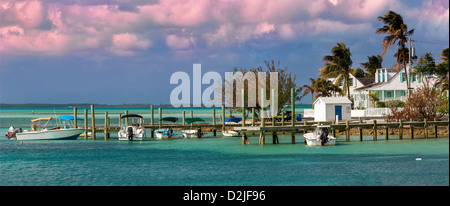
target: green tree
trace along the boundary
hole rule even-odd
[[[400,71],[400,66],[402,62],[403,62],[404,73],[407,73],[406,66],[406,61],[402,61],[408,58],[407,54],[403,51],[405,51],[405,45],[408,41],[408,37],[414,34],[414,29],[408,30],[408,25],[404,24],[403,17],[393,11],[389,11],[383,16],[378,16],[378,21],[382,21],[384,25],[383,27],[377,29],[376,32],[378,34],[387,34],[383,39],[382,43],[383,49],[381,57],[383,57],[387,50],[391,47],[397,43],[398,49],[396,54],[397,64],[397,70]],[[407,92],[409,95],[410,82],[408,77],[406,82],[407,86]]]
[[[383,58],[379,55],[371,55],[373,56],[368,56],[368,61],[364,63],[361,63],[361,65],[368,73],[368,77],[373,78],[375,77],[376,69],[381,68],[382,68],[382,66]]]
[[[352,63],[350,49],[342,42],[338,42],[336,46],[331,49],[331,55],[327,55],[322,58],[325,63],[323,68],[319,69],[322,78],[337,77],[335,84],[338,85],[342,79],[344,80],[343,89],[343,95],[347,95],[350,100],[349,80],[349,76]]]
[[[304,96],[308,94],[311,94],[312,102],[312,108],[314,103],[314,97],[315,99],[314,93],[317,93],[316,82],[318,79],[317,80],[312,78],[309,78],[310,83],[309,85],[307,84],[303,85],[301,88],[303,91],[303,95],[301,96]]]

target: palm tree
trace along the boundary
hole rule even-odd
[[[368,56],[368,61],[365,63],[360,63],[363,68],[369,73],[368,77],[373,78],[374,78],[376,71],[376,69],[381,68],[382,68],[382,66],[383,58],[379,55],[371,55],[373,56]]]
[[[301,87],[301,90],[306,89],[303,91],[303,95],[302,97],[308,94],[311,94],[312,98],[312,106],[313,108],[314,100],[314,93],[317,93],[316,80],[312,78],[309,78],[309,79],[311,83],[312,84],[308,85],[306,84]]]
[[[332,83],[332,81],[330,81],[324,78],[318,78],[320,79],[316,80],[316,85],[315,85],[317,92],[316,98],[321,97],[329,97],[333,95],[334,94],[339,93],[341,96],[342,94],[342,89],[338,88],[340,87]]]
[[[344,78],[343,94],[346,95],[350,100],[349,80],[349,76],[352,63],[350,49],[342,42],[337,42],[337,45],[331,49],[331,55],[327,55],[323,57],[323,61],[325,62],[325,66],[319,70],[322,78],[337,77],[335,84],[338,85]]]
[[[377,21],[382,21],[384,25],[383,27],[377,29],[376,32],[378,34],[387,34],[383,39],[382,45],[383,47],[383,51],[381,56],[383,57],[386,52],[389,48],[397,43],[399,48],[396,54],[397,62],[397,70],[400,71],[400,65],[402,60],[408,59],[407,54],[404,52],[406,47],[405,46],[408,40],[408,37],[414,33],[414,29],[408,30],[407,24],[404,24],[402,16],[392,11],[388,11],[384,16],[379,16]],[[407,88],[407,94],[409,94],[409,89],[410,85],[409,78],[406,78]],[[403,66],[405,74],[407,74],[406,63],[407,62],[403,61]]]

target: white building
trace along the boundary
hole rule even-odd
[[[314,105],[314,121],[332,121],[337,119],[340,120],[351,120],[351,106],[352,102],[346,97],[320,97],[315,100]]]
[[[394,66],[390,68],[381,68],[376,70],[375,78],[375,82],[355,89],[352,95],[354,102],[354,108],[361,107],[369,108],[373,108],[374,106],[370,100],[369,93],[375,94],[376,97],[382,102],[393,100],[400,100],[405,102],[407,98],[406,93],[406,81],[407,75],[401,69],[401,72],[397,72],[397,68]],[[410,82],[410,87],[411,91],[422,85],[420,75],[413,73],[409,74]]]

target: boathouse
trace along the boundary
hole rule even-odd
[[[351,104],[352,102],[346,97],[320,97],[315,100],[314,105],[314,121],[323,121],[344,120],[350,120],[351,118]]]

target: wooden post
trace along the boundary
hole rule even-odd
[[[185,126],[185,111],[182,111],[182,125]]]
[[[291,135],[291,140],[292,144],[295,144],[295,123],[296,119],[295,108],[295,95],[294,88],[291,88],[291,125],[293,128]]]
[[[252,126],[256,125],[255,124],[255,119],[256,121],[255,116],[255,109],[253,106],[252,111]]]
[[[275,110],[275,106],[274,108],[275,102],[275,93],[274,89],[271,89],[271,108],[272,122],[272,126],[275,126],[276,117]]]
[[[191,109],[190,114],[190,118],[193,118],[193,111]],[[193,126],[193,123],[190,124],[191,130]]]
[[[424,120],[424,133],[426,140],[428,137],[428,125],[426,117]]]
[[[85,137],[83,138],[87,139],[88,135],[87,132],[88,134],[87,128],[88,130],[88,110],[86,109],[84,109],[84,133]]]
[[[216,123],[215,113],[215,109],[212,109],[212,122],[214,126]]]
[[[125,127],[129,126],[128,125],[128,118],[125,118]],[[125,110],[125,114],[123,115],[128,115],[128,110]]]
[[[304,121],[304,126],[307,126],[307,121]],[[308,133],[307,132],[306,128],[305,130],[304,128],[304,134]],[[306,138],[304,138],[304,143],[306,143]]]
[[[403,126],[401,118],[399,121],[399,139],[403,139]]]
[[[72,108],[74,109],[74,128],[77,128],[77,107]]]
[[[119,113],[119,131],[122,127],[122,123],[121,119],[122,115],[123,114]]]
[[[105,120],[104,135],[104,140],[107,140],[108,138],[109,133],[108,132],[108,113],[106,110],[105,115]]]
[[[151,126],[154,126],[154,109],[153,105],[150,106],[151,114]]]
[[[388,126],[385,126],[385,134],[386,132],[385,136],[385,140],[388,140],[389,138],[389,130]],[[388,121],[386,118],[385,122],[388,123]]]
[[[260,115],[261,123],[260,121],[261,127],[265,127],[265,118],[264,113],[265,93],[265,89],[263,88],[261,88],[261,106]],[[264,130],[261,130],[259,141],[259,145],[264,145],[265,143],[265,137]]]
[[[162,117],[162,108],[158,108],[159,114],[159,120],[158,121],[159,125],[159,129],[161,129],[162,125],[162,121],[160,121]]]
[[[216,109],[212,109],[213,123],[213,125],[216,125],[215,110]],[[213,129],[213,136],[216,136],[216,130],[214,126]]]
[[[373,128],[374,132],[373,137],[373,141],[377,141],[377,121],[375,120],[373,120]]]
[[[362,128],[363,127],[359,127],[359,141],[363,141]],[[362,120],[360,116],[359,119],[359,124],[362,124]]]
[[[438,128],[436,123],[434,126],[435,138],[439,137],[438,136]],[[436,120],[438,119],[434,118],[434,122],[438,121]]]
[[[333,137],[337,138],[336,134],[336,130],[334,129],[333,128],[331,132]],[[332,124],[332,125],[336,125],[334,124],[336,123],[333,119]]]
[[[242,127],[245,127],[245,103],[246,105],[245,98],[245,93],[246,95],[245,89],[242,89],[242,97],[241,95],[242,103],[242,122],[241,120],[242,124]]]
[[[91,121],[92,131],[92,139],[94,140],[96,139],[95,128],[95,116],[94,105],[91,105],[91,115],[92,123]]]
[[[225,115],[225,107],[226,106],[222,105],[222,121],[221,119],[222,125],[222,131],[226,130],[225,129],[225,125],[224,121],[226,120]]]
[[[410,135],[411,139],[414,139],[414,127],[411,123],[410,128]],[[411,117],[410,122],[413,123],[413,119]]]
[[[242,96],[241,102],[242,100],[242,127],[245,127],[245,107],[246,103],[245,98],[245,93],[246,95],[245,89],[242,89],[242,94],[241,98]],[[248,138],[245,131],[243,131],[242,134],[242,144],[246,144],[247,141],[249,144]]]
[[[346,120],[346,141],[349,142],[350,140],[349,130],[350,130],[349,126],[349,122],[350,121]]]

